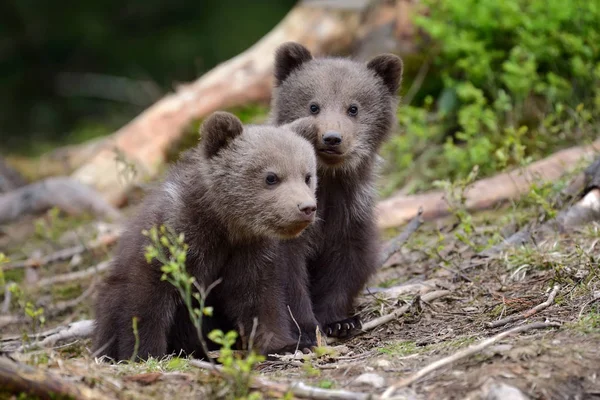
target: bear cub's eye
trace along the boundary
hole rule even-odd
[[[307,174],[305,178],[305,181],[306,185],[310,185],[311,179],[311,175],[309,174]]]
[[[351,105],[348,109],[348,111],[347,111],[350,116],[356,116],[358,113],[358,107],[355,105]]]
[[[309,106],[311,114],[318,114],[320,110],[320,109],[319,105],[313,103]]]
[[[266,176],[265,180],[268,185],[273,185],[279,182],[279,180],[278,176],[274,173],[270,173]]]

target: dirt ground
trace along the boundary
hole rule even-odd
[[[600,225],[586,225],[576,232],[553,237],[529,247],[511,248],[488,258],[479,255],[481,249],[499,241],[538,217],[541,209],[524,201],[475,215],[467,226],[455,217],[424,223],[380,270],[356,305],[365,324],[409,304],[407,313],[343,342],[332,344],[328,351],[264,362],[257,366],[255,376],[284,386],[300,382],[327,391],[312,394],[312,398],[378,398],[390,386],[441,359],[456,353],[508,329],[533,322],[555,323],[543,329],[529,330],[501,339],[483,349],[424,375],[414,383],[396,390],[393,399],[585,399],[600,398],[600,270],[597,257],[600,237]],[[40,266],[5,270],[4,280],[19,287],[4,304],[0,321],[3,352],[20,362],[51,373],[68,384],[92,391],[87,398],[143,399],[148,398],[232,398],[231,388],[219,376],[184,359],[174,358],[116,365],[98,362],[90,356],[90,339],[72,339],[55,343],[50,347],[35,346],[37,332],[92,318],[93,288],[102,272],[54,283],[44,279],[86,269],[109,259],[113,245],[101,245],[90,251],[84,251],[62,260]],[[81,244],[111,232],[111,225],[88,218],[65,218],[59,215],[48,215],[41,218],[30,218],[4,228],[0,237],[0,249],[14,262],[35,255],[39,257]],[[510,315],[519,315],[546,301],[555,286],[559,291],[549,307],[518,320],[495,328],[487,327],[489,323]],[[260,389],[263,398],[282,397],[285,391]],[[444,295],[431,302],[422,301],[423,296],[444,289]],[[0,398],[29,398],[12,394],[0,387]],[[15,351],[16,344],[31,346]],[[397,232],[385,232],[385,237],[392,237]]]

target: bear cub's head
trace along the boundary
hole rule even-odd
[[[358,168],[366,161],[372,159],[390,132],[394,123],[398,98],[397,93],[402,78],[403,64],[400,58],[391,54],[380,55],[365,63],[339,58],[313,58],[309,50],[297,43],[289,42],[278,47],[275,56],[275,86],[273,94],[271,118],[272,122],[278,125],[289,123],[304,117],[310,117],[316,120],[319,128],[314,136],[306,137],[311,141],[317,152],[320,170],[341,169],[352,170]]]
[[[244,127],[236,116],[225,112],[215,112],[202,124],[200,149],[204,157],[202,178],[207,189],[203,196],[208,200],[212,210],[228,227],[231,236],[243,238],[262,237],[285,239],[297,237],[315,220],[316,208],[316,159],[313,148],[308,141],[289,128],[261,125],[249,125]],[[305,124],[295,125],[296,131],[313,132],[318,129],[311,121]]]

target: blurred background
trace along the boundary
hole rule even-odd
[[[295,4],[294,0],[257,0],[253,1],[225,0],[172,1],[138,0],[71,1],[60,3],[36,0],[4,0],[0,7],[0,152],[33,155],[61,144],[78,142],[115,131],[178,84],[193,80],[219,63],[233,57],[253,44],[275,26]]]
[[[48,151],[113,133],[181,83],[191,82],[215,66],[247,49],[279,23],[294,7],[307,6],[320,7],[324,13],[358,13],[360,22],[345,43],[337,45],[337,54],[364,59],[387,50],[399,54],[405,61],[405,72],[397,132],[382,150],[386,163],[380,188],[382,194],[419,192],[431,188],[436,180],[466,178],[477,165],[479,177],[526,165],[568,146],[587,144],[598,137],[598,117],[600,113],[600,2],[583,0],[377,0],[243,1],[239,0],[159,1],[107,0],[56,4],[37,0],[4,0],[0,6],[0,153],[31,180],[48,173],[49,168],[31,168],[22,158],[33,159]],[[262,121],[268,110],[265,102],[234,110],[246,121]]]

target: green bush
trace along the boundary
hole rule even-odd
[[[423,44],[433,65],[427,77],[429,88],[437,88],[437,92],[421,93],[415,99],[419,106],[401,106],[398,112],[402,133],[392,139],[385,149],[385,157],[392,162],[389,183],[384,192],[409,184],[413,190],[429,187],[433,179],[456,179],[466,177],[475,165],[479,166],[480,174],[484,176],[505,168],[517,166],[542,157],[561,147],[584,142],[595,137],[591,126],[600,113],[600,3],[592,1],[563,0],[423,0],[426,11],[416,18],[416,23],[426,34],[430,43]]]

